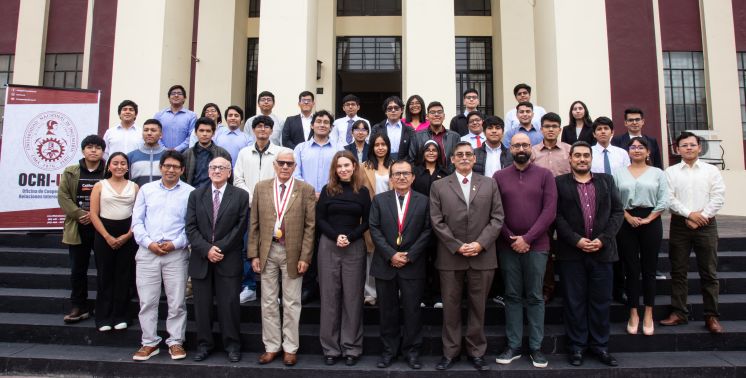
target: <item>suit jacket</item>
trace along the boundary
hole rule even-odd
[[[464,270],[468,269],[485,270],[497,268],[497,259],[495,242],[500,233],[504,216],[498,186],[495,180],[476,174],[472,175],[472,190],[470,194],[468,212],[461,188],[455,173],[432,184],[430,196],[430,215],[433,230],[438,239],[437,256],[435,267],[439,270]],[[474,257],[465,257],[456,252],[464,243],[470,243],[476,241],[482,246],[483,250],[480,254]]]
[[[301,118],[299,114],[293,116],[287,117],[284,123],[282,134],[282,146],[294,149],[296,145],[305,142],[309,136],[304,134]]]
[[[344,147],[345,150],[350,151],[356,158],[357,156],[357,148],[354,142],[350,144],[349,144]],[[363,149],[362,156],[362,161],[358,162],[361,163],[367,161],[367,157],[369,152],[369,144],[366,142]]]
[[[461,136],[465,136],[469,133],[468,124],[466,116],[461,112],[452,118],[450,122],[449,129],[457,133]]]
[[[298,261],[303,261],[310,264],[313,252],[315,225],[315,212],[316,200],[314,187],[300,180],[294,180],[291,196],[288,200],[284,221],[284,236],[287,259],[287,272],[289,277],[294,278],[299,277],[297,266]],[[249,230],[248,258],[260,258],[260,264],[262,271],[266,264],[274,234],[274,227],[277,216],[274,205],[274,179],[259,181],[255,187],[251,207],[251,214]]]
[[[226,187],[221,200],[215,225],[214,240],[212,240],[213,202],[212,185],[206,185],[191,192],[188,201],[185,230],[191,246],[191,251],[188,270],[190,276],[196,279],[203,279],[207,276],[209,261],[206,256],[213,245],[221,249],[224,256],[223,260],[214,264],[215,273],[224,276],[241,276],[243,269],[243,238],[248,225],[249,197],[247,192],[226,183]]]
[[[649,136],[643,134],[642,137],[646,139],[649,145],[650,158],[652,165],[660,169],[663,169],[660,151],[656,138]],[[625,133],[613,137],[611,141],[612,145],[622,148],[628,151],[628,145],[631,138],[629,134],[625,132]]]
[[[409,152],[410,145],[415,135],[414,129],[408,126],[404,125],[403,119],[401,120],[402,126],[402,130],[398,152],[398,156],[392,156],[393,159],[398,160],[402,160],[407,159]],[[387,119],[374,125],[371,130],[371,137],[377,133],[381,133],[387,136],[387,130],[386,126]]]
[[[405,220],[402,235],[402,245],[398,248],[395,243],[398,236],[398,216],[396,203],[398,200],[395,189],[374,196],[370,211],[369,222],[371,236],[376,247],[371,264],[370,273],[374,277],[386,280],[391,280],[397,276],[407,279],[424,279],[426,275],[427,249],[431,232],[429,214],[429,200],[426,196],[411,190],[409,206]],[[395,268],[391,266],[391,259],[396,252],[406,252],[409,262],[401,268]]]
[[[473,172],[483,175],[485,174],[487,153],[486,152],[486,144],[484,144],[480,147],[475,149],[474,151],[476,158],[476,162],[473,168]],[[513,158],[511,153],[507,147],[500,143],[501,152],[500,157],[500,167],[501,169],[513,164]]]
[[[601,262],[612,262],[618,260],[616,245],[616,235],[623,222],[624,212],[619,192],[614,183],[612,176],[600,173],[593,173],[593,183],[595,190],[595,196],[596,212],[590,240],[598,238],[603,244],[602,248],[593,254],[595,259]],[[576,247],[577,243],[585,234],[585,229],[581,205],[576,182],[572,173],[556,176],[558,198],[555,222],[557,233],[557,259],[562,260],[579,260],[585,253]]]
[[[575,125],[571,124],[563,127],[561,137],[561,141],[570,145],[574,143],[579,140],[585,141],[593,146],[596,142],[592,128],[584,126],[581,130],[579,137],[576,136]]]

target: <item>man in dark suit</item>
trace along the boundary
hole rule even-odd
[[[314,94],[309,91],[304,91],[299,94],[299,100],[298,105],[301,111],[299,115],[290,116],[286,118],[282,131],[282,146],[294,149],[296,145],[306,141],[311,138],[311,122],[315,100]]]
[[[484,331],[485,306],[497,263],[495,242],[503,225],[503,211],[497,181],[471,172],[476,160],[470,142],[458,142],[451,160],[457,169],[454,173],[432,184],[430,196],[430,213],[433,230],[438,239],[436,267],[439,271],[443,304],[443,328],[442,332],[443,356],[435,369],[444,370],[451,368],[461,353],[461,306],[464,283],[467,282],[468,308],[469,312],[465,337],[468,357],[477,370],[488,370],[489,366],[484,359],[487,343]]]
[[[214,346],[212,328],[213,295],[216,299],[218,319],[222,335],[223,343],[230,362],[237,362],[241,360],[239,325],[240,318],[239,295],[241,284],[243,261],[243,237],[248,227],[249,196],[247,192],[227,183],[231,173],[231,161],[219,156],[211,161],[208,166],[211,183],[191,192],[188,201],[186,220],[186,233],[191,246],[188,272],[192,279],[195,315],[197,326],[198,349],[193,358],[197,362],[207,358]]]
[[[644,115],[643,111],[638,108],[628,108],[624,110],[625,120],[625,126],[628,132],[614,137],[612,139],[611,144],[618,147],[628,150],[630,140],[634,137],[641,137],[646,139],[650,148],[649,147],[650,157],[650,164],[660,169],[663,169],[660,149],[657,141],[654,137],[642,134],[642,129],[645,124]]]
[[[370,274],[376,278],[376,291],[378,295],[381,338],[384,350],[377,366],[382,368],[389,367],[399,352],[401,341],[401,350],[410,368],[419,370],[422,366],[419,358],[422,341],[421,304],[425,286],[427,255],[427,247],[430,237],[429,198],[410,189],[414,179],[412,165],[403,159],[392,164],[390,168],[390,179],[395,189],[378,194],[372,201],[369,219],[371,237],[376,247],[371,265]],[[404,333],[400,328],[399,309],[400,291],[403,312]]]
[[[401,99],[396,96],[391,96],[384,101],[383,110],[388,118],[374,125],[371,130],[371,136],[381,133],[388,136],[391,142],[391,156],[395,159],[406,159],[408,155],[410,146],[415,134],[414,129],[405,125],[401,119],[403,112],[404,105]]]
[[[615,237],[623,221],[624,212],[619,193],[611,176],[603,173],[591,173],[592,149],[588,143],[580,141],[572,145],[570,152],[571,173],[556,177],[558,199],[556,220],[558,269],[563,288],[564,320],[570,353],[569,362],[576,367],[582,365],[584,352],[588,349],[604,364],[615,367],[618,363],[608,352],[608,345],[610,326],[610,305],[612,297],[613,263],[618,260]]]

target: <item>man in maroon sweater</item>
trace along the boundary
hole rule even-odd
[[[555,219],[557,198],[556,183],[550,170],[531,163],[531,142],[526,134],[518,133],[510,140],[510,150],[513,157],[513,166],[497,171],[493,177],[497,181],[504,207],[505,219],[497,245],[500,267],[505,287],[505,306],[507,346],[495,361],[500,364],[508,364],[521,356],[521,351],[523,332],[523,307],[525,303],[528,326],[528,337],[530,357],[535,367],[546,367],[548,363],[540,349],[543,338],[544,302],[542,291],[544,274],[550,245],[547,231]]]

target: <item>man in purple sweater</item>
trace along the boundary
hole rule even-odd
[[[547,366],[548,362],[540,349],[543,338],[543,327],[544,317],[543,280],[550,244],[547,232],[554,220],[556,213],[557,192],[554,178],[550,170],[531,163],[531,143],[527,134],[519,133],[513,136],[510,142],[510,151],[513,157],[513,165],[496,172],[493,176],[498,185],[504,206],[505,220],[497,245],[500,267],[505,287],[505,303],[507,347],[495,360],[500,364],[508,364],[521,356],[521,351],[523,332],[523,308],[525,303],[528,324],[528,337],[530,357],[534,366],[542,368]]]

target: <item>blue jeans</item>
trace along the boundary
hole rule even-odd
[[[244,255],[243,262],[243,274],[241,283],[242,289],[247,287],[251,290],[256,291],[256,282],[255,273],[252,268],[250,260]],[[244,251],[248,243],[248,230],[244,237]]]

